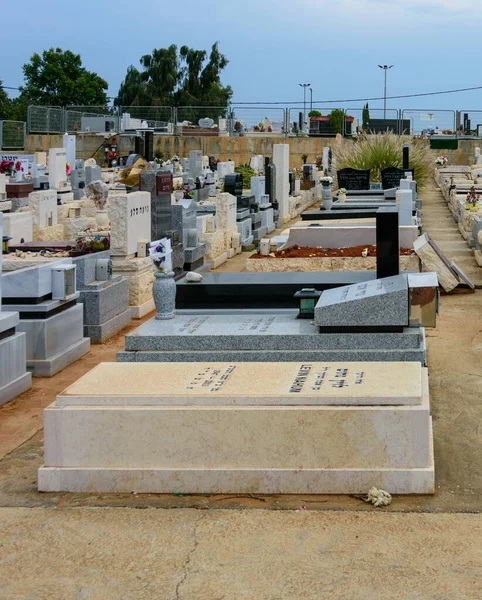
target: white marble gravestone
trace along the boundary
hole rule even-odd
[[[151,216],[150,212],[151,204],[151,196],[149,192],[132,192],[132,193],[120,195],[112,197],[110,204],[109,215],[111,226],[111,252],[112,256],[132,257],[137,253],[137,245],[139,241],[150,241],[151,235]]]
[[[254,196],[257,203],[260,204],[262,203],[262,198],[265,194],[265,180],[266,182],[265,176],[256,176],[251,178],[251,195]]]
[[[76,136],[70,135],[65,133],[62,139],[63,143],[63,147],[66,152],[66,161],[69,165],[73,171],[75,167],[76,153]]]
[[[61,190],[66,186],[67,180],[66,170],[67,154],[65,149],[51,148],[49,151],[49,159],[48,163],[49,173],[49,185],[50,189]]]
[[[53,190],[47,190],[43,191],[36,191],[29,194],[28,204],[30,213],[32,213],[33,225],[39,228],[44,228],[57,225],[58,221],[57,202],[57,193]]]
[[[273,162],[276,167],[276,199],[279,204],[279,209],[280,217],[285,223],[289,218],[289,144],[273,144]]]

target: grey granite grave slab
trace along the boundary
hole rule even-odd
[[[26,335],[23,333],[16,333],[0,340],[0,406],[27,390],[31,388],[31,373],[26,372]]]
[[[127,309],[108,320],[105,321],[98,325],[84,325],[84,335],[90,339],[91,343],[101,344],[131,323],[131,311],[129,307]]]
[[[126,351],[146,351],[150,350],[165,351],[250,350],[349,349],[389,348],[394,349],[416,349],[420,347],[422,331],[418,328],[407,328],[401,333],[352,333],[340,334],[320,333],[318,328],[309,320],[296,318],[298,311],[271,312],[261,313],[248,311],[244,312],[216,313],[209,311],[197,311],[197,314],[178,313],[174,319],[165,321],[151,319],[126,335]]]
[[[399,326],[406,327],[409,323],[409,302],[408,281],[406,273],[396,276],[324,291],[321,296],[315,308],[315,323],[321,327],[394,327]]]
[[[256,229],[255,228],[252,232],[254,240],[255,239],[260,239],[267,235],[268,233],[268,227],[266,227],[263,226]]]

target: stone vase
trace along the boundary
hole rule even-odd
[[[110,219],[109,221],[108,211],[103,209],[98,209],[95,213],[95,217],[97,228],[100,231],[104,231],[109,227]]]
[[[172,271],[167,273],[163,272],[154,272],[155,279],[153,283],[153,296],[156,308],[156,312],[155,319],[160,320],[166,320],[174,318],[175,314],[176,284],[174,278],[174,274]]]
[[[345,203],[347,198],[346,194],[339,194],[338,197],[338,202],[341,203]]]
[[[323,206],[325,210],[331,210],[333,204],[332,191],[332,187],[330,186],[322,186],[322,194]]]
[[[182,191],[176,191],[174,192],[175,196],[175,200],[179,202],[181,200],[184,198],[184,191],[180,190]]]

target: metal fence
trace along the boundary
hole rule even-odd
[[[237,106],[235,105],[231,107],[231,135],[239,134],[241,129],[246,133],[271,133],[279,135],[283,135],[286,130],[286,111],[284,108],[256,106],[251,107],[247,106]]]
[[[0,150],[25,150],[26,134],[26,123],[21,121],[2,120],[4,121],[0,121]]]
[[[64,108],[52,106],[28,106],[26,132],[56,134],[67,132],[125,132],[139,130],[147,127],[152,128],[159,134],[172,135],[194,135],[202,129],[204,135],[209,135],[209,129],[213,130],[211,135],[257,135],[261,133],[288,136],[301,134],[298,115],[303,114],[303,106],[286,107],[233,104],[227,107],[211,106],[131,106],[127,107],[97,106],[69,106]],[[452,137],[482,137],[482,110],[396,109],[379,109],[369,108],[368,131],[379,133],[390,131],[398,135],[428,137],[434,135],[442,135]],[[361,131],[363,123],[363,108],[340,108],[345,114],[342,136],[355,135]],[[25,144],[20,123],[4,121],[13,125],[7,125],[6,142],[13,150]],[[334,108],[313,107],[326,118],[308,134],[322,136],[335,134],[327,118]]]
[[[36,106],[29,106],[27,113],[27,127],[28,133],[61,133],[65,132],[64,119],[64,109],[60,107]]]
[[[452,110],[409,109],[402,110],[400,119],[402,123],[406,122],[410,122],[410,131],[403,127],[400,131],[401,135],[428,135],[436,134],[456,137],[457,133],[456,128],[456,111]]]

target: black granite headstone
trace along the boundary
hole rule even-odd
[[[400,253],[399,230],[399,212],[397,207],[383,207],[378,209],[376,214],[376,218],[377,274],[377,279],[394,276],[400,274]]]
[[[410,167],[409,152],[409,146],[406,142],[403,146],[403,169],[407,171]]]
[[[265,192],[269,197],[269,202],[273,205],[276,201],[276,165],[269,163],[265,168]]]
[[[151,240],[157,240],[166,236],[166,232],[172,229],[171,202],[171,195],[173,187],[172,178],[172,174],[167,172],[159,173],[149,172],[145,172],[140,174],[139,187],[140,190],[150,192],[151,196]]]
[[[145,151],[144,156],[147,162],[150,162],[154,160],[154,135],[153,131],[146,131],[144,135],[145,147]]]
[[[135,149],[134,153],[137,155],[144,156],[144,141],[142,137],[138,136],[136,136],[134,141],[135,143]]]
[[[383,190],[387,189],[396,188],[400,187],[400,179],[405,178],[407,173],[411,173],[413,178],[414,174],[414,169],[402,169],[395,167],[388,167],[380,171],[381,176],[382,188]]]
[[[235,173],[233,174],[229,174],[225,176],[224,183],[224,192],[232,195],[236,197],[242,196],[243,186],[243,179],[241,173]]]
[[[337,171],[338,184],[339,188],[344,188],[347,190],[370,190],[370,169],[366,169],[362,170],[350,168],[346,168]]]

